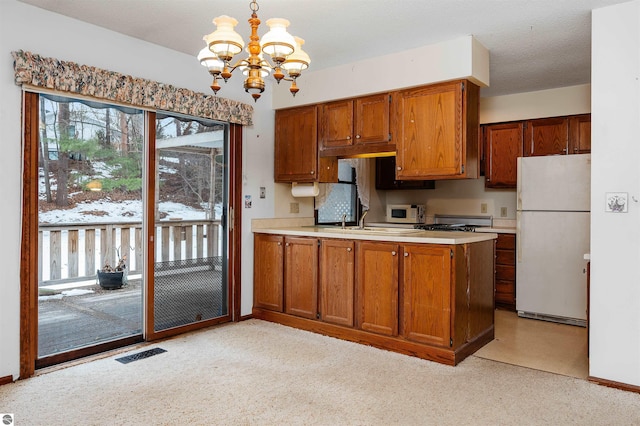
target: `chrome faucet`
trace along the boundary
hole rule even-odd
[[[367,216],[368,211],[369,210],[364,210],[359,220],[359,229],[364,229],[364,221],[366,214]]]
[[[346,218],[347,214],[345,212],[342,216],[342,220],[341,227],[342,229],[346,229]]]

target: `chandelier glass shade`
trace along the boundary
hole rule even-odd
[[[258,35],[258,28],[261,22],[257,17],[258,3],[254,0],[250,4],[252,15],[248,21],[251,27],[250,42],[245,46],[244,39],[233,29],[239,22],[235,19],[225,15],[214,18],[213,23],[217,26],[215,31],[203,37],[206,45],[196,56],[200,63],[205,66],[213,77],[211,88],[215,95],[220,90],[219,79],[227,81],[235,70],[239,69],[245,77],[244,86],[246,92],[251,94],[254,100],[259,99],[265,87],[264,79],[273,71],[273,76],[277,83],[283,80],[291,82],[290,91],[294,97],[299,90],[295,81],[310,64],[310,56],[302,50],[303,40],[288,33],[289,20],[279,18],[275,18],[265,21],[270,30],[260,39]],[[233,58],[244,50],[250,55],[232,64]],[[270,61],[264,58],[269,57]]]

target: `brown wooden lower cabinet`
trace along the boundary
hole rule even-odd
[[[284,257],[284,236],[264,234],[255,234],[254,239],[254,308],[261,308],[279,312],[283,312],[284,301],[283,296],[284,271],[283,267]]]
[[[493,301],[494,259],[494,240],[454,245],[427,244],[326,238],[296,238],[255,233],[254,317],[451,365],[455,365],[494,338]],[[283,244],[289,243],[279,264],[283,271],[280,289],[276,288],[278,275],[261,263],[270,259],[278,263],[277,241]],[[264,300],[278,299],[277,294],[286,294],[283,309],[276,303],[258,303]],[[318,301],[316,313],[312,311],[314,297]],[[318,276],[311,272],[315,260]],[[275,296],[264,295],[271,290]]]
[[[453,261],[453,247],[447,246],[423,245],[405,245],[403,254],[404,264],[403,294],[404,308],[404,329],[403,333],[408,339],[423,343],[446,347],[451,346],[451,269]]]
[[[284,305],[286,313],[312,319],[316,318],[317,312],[317,279],[318,257],[318,243],[316,238],[302,237],[293,237],[285,236],[284,275],[285,302]]]
[[[357,297],[358,327],[364,330],[395,337],[398,333],[398,278],[399,264],[398,259],[399,245],[396,243],[357,241]]]
[[[350,327],[354,325],[355,248],[355,241],[334,239],[321,239],[320,256],[320,320],[330,323]]]
[[[499,234],[496,243],[495,280],[495,303],[496,307],[512,311],[516,310],[516,234]]]

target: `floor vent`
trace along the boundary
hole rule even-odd
[[[150,357],[154,355],[166,352],[166,350],[159,348],[154,348],[145,351],[129,355],[124,357],[118,358],[115,360],[123,364],[125,364],[142,359]]]

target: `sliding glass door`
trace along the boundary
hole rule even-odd
[[[59,361],[62,353],[82,352],[85,348],[125,339],[124,344],[142,339],[143,301],[143,239],[142,235],[144,140],[144,114],[141,110],[51,95],[39,95],[38,226],[38,305],[37,356],[42,366]],[[99,281],[101,271],[111,272],[109,283]]]
[[[22,271],[29,286],[21,293],[25,301],[37,297],[37,309],[23,310],[25,329],[33,336],[23,348],[39,368],[145,340],[150,340],[217,323],[231,320],[231,281],[228,276],[228,217],[230,175],[227,163],[230,132],[228,124],[177,115],[150,112],[93,101],[46,94],[28,94],[27,98],[27,120],[25,156],[25,195],[25,226],[29,231],[22,248],[25,261]]]
[[[228,130],[225,124],[172,114],[158,113],[156,121],[155,188],[154,224],[153,301],[153,333],[170,329],[222,318],[228,318],[229,314],[227,267],[227,234],[226,219],[228,184],[227,162]]]

